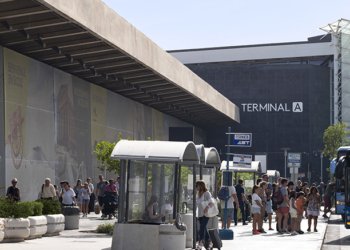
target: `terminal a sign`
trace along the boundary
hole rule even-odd
[[[293,102],[292,105],[291,105],[287,103],[267,103],[263,104],[259,103],[243,103],[241,104],[243,108],[243,112],[292,112],[299,113],[303,112],[303,102]]]

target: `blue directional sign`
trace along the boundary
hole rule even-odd
[[[251,147],[252,145],[252,133],[233,133],[233,145],[231,146],[240,147]]]

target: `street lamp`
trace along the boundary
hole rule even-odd
[[[321,181],[319,182],[323,182],[323,154],[324,150],[318,150],[319,153],[320,151],[321,165]]]
[[[287,157],[288,155],[287,151],[291,149],[289,148],[281,148],[281,150],[284,150],[285,162],[285,178],[287,178]]]

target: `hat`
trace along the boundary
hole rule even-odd
[[[14,178],[13,177],[12,182],[18,182],[17,179],[18,178]]]
[[[46,178],[45,181],[47,180],[51,182],[51,179],[50,178]]]
[[[66,183],[68,186],[69,184],[67,180],[63,180],[65,181],[61,181],[60,184],[62,184]]]

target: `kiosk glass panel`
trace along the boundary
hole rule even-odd
[[[138,221],[141,223],[161,223],[173,218],[172,214],[174,195],[175,171],[175,166],[171,164],[153,164],[145,162],[132,161],[130,164],[130,168],[128,176],[128,188],[127,192],[128,198],[128,221]],[[154,215],[164,214],[166,216],[159,218],[152,218],[147,211],[148,206]]]

